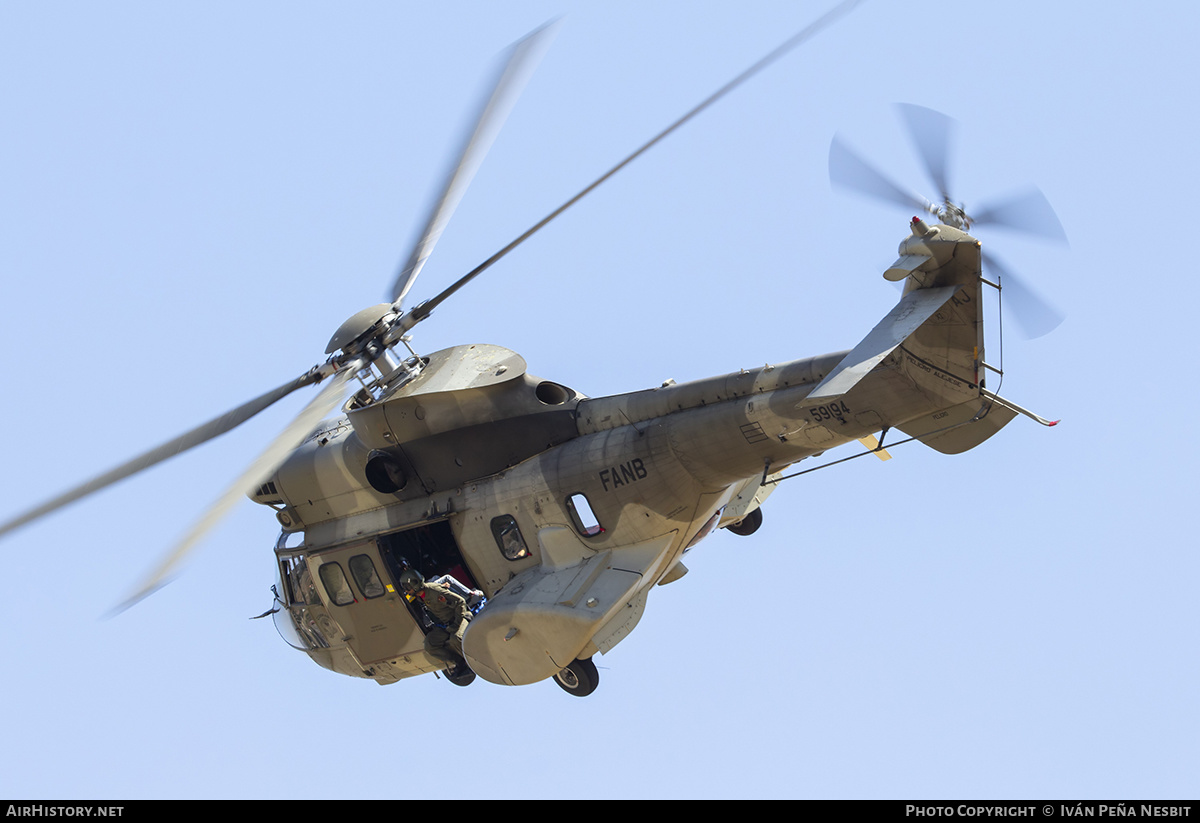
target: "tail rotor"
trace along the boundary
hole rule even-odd
[[[829,171],[832,184],[887,203],[918,209],[936,217],[943,224],[968,231],[976,227],[1002,228],[1057,242],[1067,243],[1065,230],[1046,197],[1035,187],[968,212],[964,204],[953,197],[949,169],[955,139],[956,121],[937,111],[910,104],[899,104],[898,109],[910,138],[929,178],[938,194],[940,202],[931,201],[901,186],[858,154],[837,134],[830,146]],[[1057,328],[1065,316],[990,253],[984,253],[984,265],[997,287],[1006,289],[1020,329],[1030,338],[1040,337]]]

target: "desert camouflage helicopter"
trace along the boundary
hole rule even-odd
[[[521,355],[496,345],[465,345],[420,355],[408,333],[451,295],[640,154],[779,56],[813,36],[856,4],[842,3],[704,101],[441,294],[406,311],[404,301],[550,32],[542,29],[514,46],[392,289],[390,301],[355,313],[330,338],[327,361],[289,382],[0,526],[0,535],[220,435],[300,388],[323,382],[321,390],[128,601],[133,602],[159,587],[207,529],[244,495],[274,510],[282,530],[275,547],[278,580],[273,618],[289,642],[329,670],[386,684],[447,668],[424,648],[434,618],[399,585],[406,571],[453,579],[473,602],[461,647],[469,669],[446,671],[451,682],[465,686],[478,676],[496,684],[523,685],[551,678],[572,695],[587,696],[599,683],[593,655],[610,651],[636,627],[654,587],[680,580],[687,551],[718,527],[749,536],[762,521],[761,505],[791,465],[858,440],[881,458],[887,433],[897,430],[945,454],[966,451],[992,436],[1019,413],[1052,424],[985,389],[983,290],[999,285],[984,279],[981,244],[968,233],[973,224],[1000,223],[1060,236],[1063,231],[1038,193],[971,216],[950,197],[944,165],[950,121],[916,106],[903,110],[943,201],[933,205],[897,187],[836,139],[830,157],[833,181],[922,210],[938,220],[915,218],[885,279],[904,283],[901,300],[855,348],[845,351],[610,397],[588,398],[564,384],[531,376]]]

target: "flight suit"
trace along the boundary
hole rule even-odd
[[[436,624],[425,636],[424,649],[427,654],[452,666],[465,662],[462,649],[463,635],[470,619],[470,612],[464,599],[444,585],[424,582],[415,594],[421,600]]]

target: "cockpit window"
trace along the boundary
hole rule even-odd
[[[498,546],[504,557],[511,561],[522,559],[530,554],[513,515],[501,515],[491,520],[491,529]]]
[[[319,575],[331,600],[335,605],[344,606],[355,602],[355,598],[343,571],[338,563],[330,562],[322,565],[319,569]]]
[[[386,593],[385,589],[378,575],[371,559],[368,555],[363,554],[352,557],[349,561],[349,568],[353,577],[364,597],[370,599],[382,596]]]

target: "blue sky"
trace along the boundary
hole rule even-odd
[[[928,105],[960,121],[952,184],[969,206],[1038,184],[1067,229],[1069,248],[998,230],[977,236],[1068,315],[1052,336],[1004,341],[1005,396],[1063,424],[1048,430],[1022,418],[972,453],[948,458],[915,444],[786,482],[766,504],[764,527],[750,539],[719,532],[690,553],[688,576],[653,593],[639,629],[599,663],[601,689],[578,701],[548,683],[509,689],[481,682],[465,691],[428,676],[387,687],[326,673],[251,617],[269,608],[275,518],[247,500],[207,541],[176,582],[118,618],[101,620],[303,401],[295,397],[221,440],[13,535],[0,546],[7,570],[0,795],[61,798],[214,797],[1195,797],[1199,788],[1193,457],[1190,311],[1198,296],[1190,243],[1196,182],[1196,6],[1103,7],[1075,2],[924,6],[870,2],[670,137],[460,293],[416,331],[419,349],[486,341],[521,352],[533,373],[596,397],[853,347],[898,297],[882,277],[912,215],[830,188],[826,158],[835,132],[905,186],[930,191],[892,104]],[[825,3],[529,2],[503,3],[2,3],[0,7],[0,345],[7,360],[3,517],[305,371],[346,316],[382,298],[501,49],[552,17],[563,25],[411,295],[424,300],[499,248],[826,8]],[[439,735],[438,753],[425,754],[414,727]],[[463,748],[446,771],[445,746]]]

